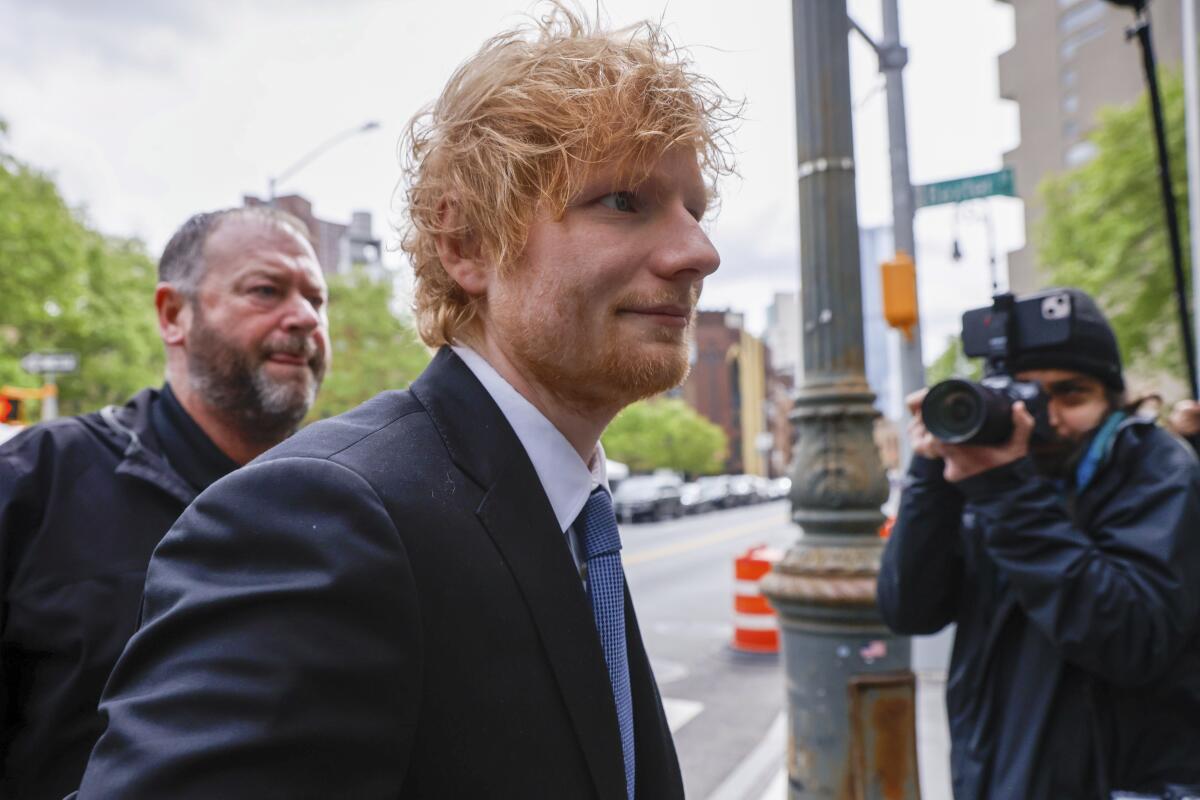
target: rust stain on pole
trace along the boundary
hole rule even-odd
[[[914,724],[912,702],[907,698],[890,697],[877,700],[871,714],[875,737],[874,764],[883,797],[887,800],[902,800],[909,775],[908,754],[912,744],[908,735]]]
[[[851,733],[850,766],[852,773],[852,793],[844,796],[849,800],[902,800],[920,797],[915,735],[915,679],[911,672],[854,677],[848,688],[851,704]]]

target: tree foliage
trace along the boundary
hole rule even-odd
[[[1099,123],[1089,139],[1096,147],[1096,156],[1088,163],[1045,181],[1040,189],[1047,209],[1040,230],[1039,255],[1055,285],[1080,287],[1096,298],[1110,319],[1128,364],[1146,372],[1166,371],[1183,375],[1183,362],[1166,225],[1160,192],[1158,165],[1147,95],[1128,107],[1109,109],[1101,113]],[[1183,88],[1181,75],[1164,71],[1160,80],[1174,188],[1185,254],[1189,253]]]
[[[0,385],[36,387],[41,379],[23,371],[18,364],[23,356],[34,351],[69,351],[79,354],[80,371],[59,377],[60,411],[68,415],[123,401],[143,386],[162,381],[163,357],[152,301],[157,269],[138,241],[106,237],[90,227],[81,213],[68,208],[51,177],[16,159],[4,150],[4,128],[0,125]]]
[[[926,385],[931,386],[950,378],[958,377],[978,381],[982,376],[983,361],[968,359],[963,350],[961,337],[956,335],[947,338],[946,346],[942,353],[926,368]]]
[[[680,399],[653,399],[633,404],[622,411],[609,426],[602,438],[607,457],[626,463],[634,473],[664,468],[690,474],[713,474],[721,470],[727,451],[726,435],[722,429],[702,416]]]
[[[329,297],[330,335],[334,357],[309,419],[319,419],[345,412],[384,390],[405,388],[424,368],[430,360],[429,352],[418,340],[412,327],[393,313],[393,293],[390,278],[382,281],[374,279],[361,269],[329,277]]]

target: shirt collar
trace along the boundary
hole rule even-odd
[[[560,431],[530,402],[515,389],[479,354],[469,347],[455,344],[452,349],[474,374],[497,405],[517,436],[528,455],[563,532],[569,528],[581,512],[591,493],[598,486],[609,492],[605,452],[601,444],[597,443],[590,464],[586,464]]]

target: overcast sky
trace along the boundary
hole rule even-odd
[[[382,127],[346,142],[319,158],[279,189],[307,195],[322,218],[345,222],[356,208],[374,212],[377,234],[393,246],[394,192],[399,176],[397,145],[406,119],[438,93],[450,72],[486,39],[537,6],[516,0],[342,0],[248,0],[239,4],[175,0],[0,0],[0,114],[10,125],[9,147],[18,157],[54,174],[70,203],[83,207],[92,223],[108,234],[140,237],[156,257],[173,230],[194,211],[239,204],[243,193],[265,194],[268,181],[329,136],[372,119]],[[604,0],[607,17],[618,26],[649,16],[662,19],[676,43],[689,46],[697,66],[746,103],[746,118],[734,140],[741,175],[722,186],[722,210],[710,227],[724,265],[707,283],[702,305],[744,311],[751,328],[760,332],[773,293],[797,288],[798,257],[790,3],[780,0],[733,3],[709,0]],[[900,3],[902,35],[911,52],[906,77],[912,178],[918,184],[999,169],[1002,153],[1018,143],[1016,108],[997,98],[996,55],[1012,45],[1012,8],[992,0],[911,0]],[[918,213],[917,237],[926,360],[938,355],[963,309],[988,300],[987,251],[983,222],[965,215],[958,225],[966,258],[956,264],[950,258],[956,218],[948,206]],[[872,51],[852,36],[852,65],[860,225],[890,224],[884,94]],[[1023,243],[1019,200],[988,200],[996,216],[1000,256]],[[881,33],[879,0],[849,0],[851,13],[869,32]]]

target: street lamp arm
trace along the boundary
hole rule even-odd
[[[376,129],[380,124],[376,121],[368,121],[368,122],[340,132],[322,143],[277,175],[270,179],[271,197],[273,201],[276,186],[294,175],[318,157],[341,142],[356,135]]]
[[[870,47],[876,52],[877,56],[881,56],[881,48],[857,21],[852,16],[846,15],[853,30],[857,32]]]

